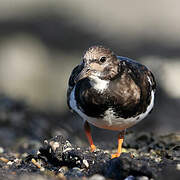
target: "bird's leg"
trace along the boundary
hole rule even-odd
[[[92,153],[96,148],[96,146],[94,144],[92,139],[90,127],[88,122],[86,120],[84,123],[84,127],[86,135],[90,145],[91,151]]]
[[[118,148],[117,153],[111,155],[112,159],[113,158],[119,157],[122,152],[122,146],[124,138],[125,132],[125,130],[124,130],[120,132],[118,136]]]

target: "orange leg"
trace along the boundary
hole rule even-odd
[[[84,124],[85,133],[89,142],[91,150],[92,153],[96,148],[96,146],[94,144],[92,139],[90,127],[88,122],[86,120]]]
[[[122,152],[122,146],[124,138],[125,132],[125,130],[124,130],[120,132],[118,136],[118,148],[117,153],[111,155],[112,159],[113,158],[119,157]]]

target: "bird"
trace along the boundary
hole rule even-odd
[[[120,156],[122,152],[122,146],[124,139],[126,129],[133,126],[145,118],[152,111],[154,104],[156,85],[155,79],[153,74],[147,67],[132,59],[125,57],[116,55],[112,50],[101,45],[95,45],[86,50],[80,63],[73,69],[68,82],[67,97],[67,104],[71,111],[79,115],[84,121],[84,130],[90,145],[91,152],[95,151],[96,147],[93,142],[89,123],[99,128],[116,131],[118,131],[118,145],[117,152],[110,157],[115,158]]]

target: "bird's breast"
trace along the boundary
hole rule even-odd
[[[115,130],[118,129],[132,126],[141,120],[146,117],[153,107],[154,101],[154,92],[151,88],[151,82],[149,78],[147,78],[147,87],[144,87],[144,89],[133,81],[127,74],[122,74],[121,77],[115,79],[111,81],[102,80],[96,77],[92,77],[83,79],[77,82],[72,91],[70,97],[70,104],[71,108],[79,114],[83,119],[87,120],[91,123],[98,127],[102,128]]]
[[[139,122],[147,116],[152,109],[154,104],[154,92],[152,89],[151,94],[151,99],[150,103],[147,107],[146,111],[141,113],[136,116],[133,116],[126,118],[118,116],[117,117],[117,113],[115,109],[111,107],[107,108],[107,106],[100,115],[99,111],[98,113],[99,109],[93,109],[94,115],[93,114],[93,113],[90,115],[80,107],[79,108],[78,102],[75,97],[75,88],[74,88],[71,93],[70,98],[70,105],[73,110],[77,113],[85,120],[97,127],[110,130],[123,130],[133,126],[134,125]],[[87,109],[91,110],[90,108]]]

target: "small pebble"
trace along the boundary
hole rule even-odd
[[[69,147],[65,149],[64,148],[63,152],[71,151],[72,149],[73,148]]]
[[[9,166],[5,165],[4,167],[3,165],[3,169],[9,169]]]
[[[87,160],[83,159],[83,163],[86,167],[87,169],[89,166],[89,164]]]
[[[177,165],[176,169],[180,171],[180,164],[177,164]]]
[[[66,179],[63,173],[58,173],[57,176],[59,179],[65,180]]]
[[[92,176],[88,179],[91,180],[105,180],[105,179],[102,175],[96,174]]]
[[[81,164],[81,161],[79,160],[75,162],[77,163],[75,164]]]
[[[59,149],[59,145],[60,146],[58,142],[54,142],[52,146],[53,151],[55,152],[58,147]]]
[[[4,150],[1,146],[0,149],[0,153],[4,153]]]
[[[37,152],[37,155],[41,154],[40,153],[39,149]]]
[[[148,180],[150,179],[146,176],[141,176],[136,178],[138,180]]]
[[[105,153],[109,154],[111,152],[108,150],[104,150],[104,154]]]
[[[7,165],[12,165],[14,162],[13,161],[9,161],[8,160]]]
[[[125,180],[135,180],[135,177],[131,175],[127,177],[126,176]]]
[[[44,140],[44,144],[48,144],[48,141],[46,140]]]
[[[59,169],[59,173],[64,174],[67,172],[69,171],[67,170],[69,170],[67,166],[63,166]]]
[[[26,158],[29,154],[25,152],[25,153],[22,154],[22,158]]]
[[[41,172],[45,171],[45,169],[46,168],[42,167],[40,169]]]
[[[65,172],[65,176],[79,177],[81,177],[85,175],[81,172],[84,170],[77,167],[75,167],[73,168],[66,173]]]
[[[13,161],[16,163],[20,163],[21,161],[21,160],[17,158]]]
[[[9,160],[7,158],[1,157],[0,156],[0,160],[6,163],[8,163]]]

